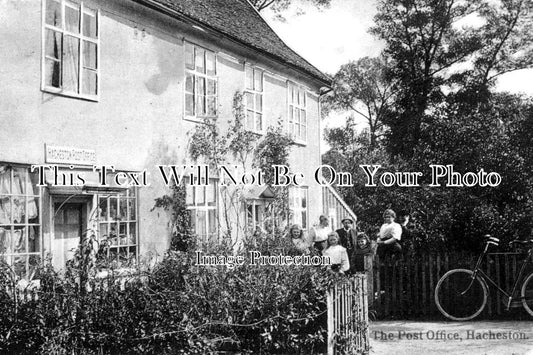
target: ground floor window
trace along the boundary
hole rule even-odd
[[[122,262],[135,261],[138,253],[138,225],[137,192],[133,187],[126,190],[122,193],[98,195],[99,216],[98,219],[98,233],[101,240],[107,241],[108,251],[108,256]]]
[[[207,186],[192,185],[186,180],[186,206],[191,212],[191,226],[201,242],[207,242],[216,240],[218,229],[217,204],[217,181],[211,178]]]
[[[308,222],[308,207],[307,203],[308,199],[308,191],[307,187],[291,187],[289,190],[289,224],[298,224],[305,230],[309,227]]]
[[[41,218],[40,214],[41,208],[40,189],[37,185],[38,177],[36,173],[31,173],[27,167],[19,167],[0,164],[0,256],[6,263],[12,267],[16,275],[21,278],[33,278],[36,267],[41,258]]]
[[[264,210],[265,208],[264,203],[259,200],[249,200],[245,202],[246,208],[246,223],[248,230],[253,231],[257,231],[258,227],[262,229],[263,228]]]

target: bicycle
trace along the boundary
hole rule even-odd
[[[492,285],[501,293],[506,297],[506,312],[510,309],[513,301],[517,300],[516,294],[518,290],[519,283],[526,268],[533,260],[533,239],[523,241],[519,240],[514,240],[508,244],[512,246],[519,244],[528,248],[527,256],[523,261],[516,279],[510,293],[506,292],[481,269],[481,264],[491,245],[499,246],[499,239],[486,235],[487,239],[484,250],[477,260],[477,262],[473,270],[465,269],[453,269],[445,273],[438,282],[435,289],[435,303],[440,312],[446,317],[452,320],[459,321],[471,320],[480,314],[484,309],[487,304],[489,287],[488,289],[488,284]],[[527,312],[533,317],[533,272],[529,272],[522,285],[519,299]]]

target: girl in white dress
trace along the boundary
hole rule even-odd
[[[290,227],[289,232],[288,234],[295,248],[299,251],[306,254],[310,253],[309,246],[310,248],[310,243],[307,241],[305,237],[302,228],[297,224],[295,224]]]
[[[339,273],[343,274],[350,269],[350,265],[348,255],[346,249],[338,243],[339,237],[336,232],[331,232],[328,236],[328,241],[329,247],[323,252],[323,256],[326,256],[330,258],[331,266],[331,270]]]

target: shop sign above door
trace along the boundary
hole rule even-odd
[[[45,162],[48,163],[64,164],[81,165],[92,165],[96,164],[96,154],[95,150],[61,146],[57,146],[45,145]]]

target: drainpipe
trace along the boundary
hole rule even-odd
[[[319,90],[319,95],[318,99],[319,105],[319,127],[320,135],[319,139],[321,140],[322,132],[322,104],[321,102],[323,98],[333,90],[331,87],[321,87]],[[322,157],[322,153],[320,145],[319,146],[319,151],[320,157]]]
[[[321,102],[323,98],[333,90],[331,87],[321,87],[319,90],[319,98],[318,96],[319,110],[319,150],[320,164],[322,164],[322,152],[321,148],[322,132],[322,115]],[[320,196],[322,201],[321,202],[322,209],[321,214],[327,214],[328,211],[325,211],[325,207],[323,197],[323,190],[322,192],[323,187],[321,187],[321,189]]]

